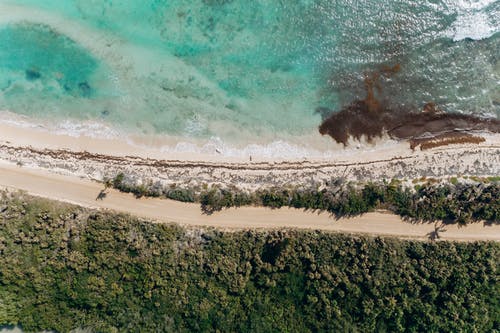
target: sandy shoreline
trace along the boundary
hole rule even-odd
[[[335,158],[310,160],[273,161],[236,159],[213,155],[175,154],[137,148],[121,140],[59,135],[30,128],[22,128],[0,123],[0,187],[25,190],[34,195],[70,202],[88,207],[109,209],[161,221],[174,222],[186,225],[201,225],[229,229],[260,228],[302,228],[426,239],[434,229],[434,224],[411,224],[392,214],[370,213],[354,219],[343,219],[336,221],[326,213],[318,214],[292,209],[269,210],[264,208],[252,207],[225,210],[212,216],[203,215],[198,204],[189,204],[162,199],[136,199],[131,195],[113,191],[102,201],[97,201],[96,197],[103,186],[97,182],[122,172],[139,182],[150,181],[166,186],[173,184],[185,186],[196,186],[214,184],[252,189],[265,187],[318,184],[340,178],[358,181],[404,178],[409,180],[421,177],[448,177],[454,175],[499,176],[500,172],[500,135],[486,135],[486,142],[476,145],[455,145],[423,151],[412,151],[407,143],[383,145],[378,149],[350,149],[354,152],[340,152]],[[447,226],[445,239],[468,240],[500,240],[500,225],[488,226],[478,223],[464,228]]]
[[[340,178],[353,181],[388,180],[396,178],[409,180],[422,177],[445,177],[453,175],[496,176],[500,174],[500,135],[486,135],[486,142],[476,145],[455,145],[423,151],[412,151],[406,142],[386,144],[379,147],[362,149],[350,148],[333,157],[327,159],[276,161],[253,159],[253,160],[229,158],[222,156],[185,153],[174,153],[137,147],[117,139],[101,139],[54,134],[29,128],[21,128],[0,123],[0,160],[14,164],[43,169],[55,173],[99,180],[105,177],[111,178],[122,172],[138,183],[145,182],[157,183],[166,186],[173,184],[187,186],[196,186],[207,184],[235,185],[241,188],[255,189],[263,187],[300,185],[313,183],[318,185]]]
[[[256,137],[253,144],[244,146],[229,145],[216,138],[212,138],[208,140],[188,140],[184,138],[165,136],[126,134],[109,127],[103,123],[93,123],[77,122],[71,125],[64,123],[49,124],[44,120],[34,120],[6,111],[0,111],[0,142],[11,143],[16,146],[28,146],[39,149],[86,151],[107,155],[120,156],[134,156],[144,158],[191,161],[202,161],[236,163],[249,162],[252,155],[252,162],[302,161],[312,159],[316,161],[329,161],[333,158],[351,158],[358,155],[362,146],[364,151],[387,151],[397,149],[406,150],[408,145],[385,139],[382,144],[355,143],[350,147],[345,148],[340,144],[335,143],[331,138],[314,133],[304,136],[293,137],[293,141],[280,140],[266,141],[262,138]]]

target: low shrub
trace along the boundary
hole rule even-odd
[[[147,196],[160,196],[183,202],[199,202],[203,211],[208,214],[227,208],[251,205],[273,208],[290,207],[311,210],[327,211],[337,217],[358,215],[378,209],[386,209],[405,218],[420,221],[433,221],[440,220],[450,223],[464,224],[480,220],[500,221],[500,184],[496,182],[464,183],[455,180],[445,183],[436,181],[415,185],[413,190],[403,186],[399,181],[359,184],[332,182],[332,186],[319,189],[318,187],[270,188],[248,192],[235,187],[225,188],[218,186],[206,187],[198,193],[193,189],[174,186],[162,191],[158,189],[158,184],[144,183],[135,186],[124,174],[120,173],[111,182],[112,186],[120,191],[132,193],[138,197]]]

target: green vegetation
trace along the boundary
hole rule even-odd
[[[500,182],[500,176],[496,176],[492,177],[488,177],[487,180],[491,182]]]
[[[158,184],[153,184],[152,182],[144,184],[137,184],[126,181],[124,173],[119,173],[112,179],[105,179],[104,183],[106,187],[109,183],[114,188],[127,193],[132,193],[139,198],[144,196],[157,197],[162,197],[183,202],[195,202],[195,195],[194,191],[174,185],[164,188]]]
[[[0,324],[21,324],[27,332],[51,328],[64,333],[75,327],[84,327],[101,332],[186,332],[209,331],[232,332],[307,332],[312,331],[349,332],[491,332],[500,330],[500,289],[498,271],[500,244],[493,242],[464,243],[405,241],[388,238],[371,238],[313,231],[223,232],[210,229],[186,229],[173,225],[154,224],[124,215],[114,215],[20,195],[11,196],[4,193],[0,205]],[[266,192],[261,194],[269,205],[281,206],[287,197],[295,204],[315,199],[314,205],[322,203],[325,194],[305,195]],[[359,194],[346,194],[353,206],[359,204],[361,210],[382,200],[387,193],[374,186],[361,192],[368,206],[359,203]],[[245,200],[222,192],[216,202]]]
[[[137,196],[148,196],[163,197],[186,202],[199,202],[203,211],[208,214],[227,208],[251,205],[278,208],[285,206],[310,210],[328,211],[337,217],[358,215],[377,209],[386,209],[405,218],[416,221],[431,221],[442,220],[446,223],[454,223],[465,224],[478,221],[500,221],[500,183],[487,181],[476,183],[462,183],[455,178],[451,178],[450,182],[442,183],[435,179],[423,178],[413,182],[417,185],[411,190],[397,181],[361,184],[333,182],[328,186],[318,187],[269,188],[250,192],[233,187],[225,188],[215,186],[201,189],[190,189],[173,186],[163,190],[160,185],[147,184],[133,185],[131,181],[126,182],[124,174],[119,174],[112,182],[114,187],[122,191],[133,193]]]

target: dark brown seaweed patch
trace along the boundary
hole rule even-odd
[[[387,103],[383,103],[377,96],[381,94],[382,88],[380,82],[381,76],[389,77],[400,71],[400,66],[386,67],[371,74],[366,74],[364,82],[366,93],[366,99],[355,101],[340,111],[327,117],[319,127],[319,132],[323,135],[328,134],[337,142],[346,145],[350,137],[359,140],[363,135],[370,141],[387,133],[392,139],[405,139],[414,142],[431,142],[434,137],[437,141],[447,142],[446,135],[451,136],[449,141],[478,142],[477,137],[471,138],[463,134],[473,131],[489,131],[495,133],[500,133],[500,120],[493,118],[480,118],[475,116],[455,113],[444,113],[432,102],[425,104],[422,111],[396,110],[386,107]],[[324,116],[327,112],[323,107],[319,112]],[[457,139],[456,133],[462,133],[461,140]]]

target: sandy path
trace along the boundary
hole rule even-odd
[[[287,209],[274,210],[256,207],[248,207],[224,210],[211,216],[203,215],[198,204],[190,204],[161,199],[136,199],[132,195],[110,190],[104,200],[96,200],[97,195],[103,189],[102,185],[92,181],[69,176],[58,175],[39,170],[5,164],[0,164],[0,187],[12,189],[20,189],[34,195],[69,202],[88,207],[114,210],[156,220],[162,222],[174,222],[185,225],[193,225],[210,226],[228,229],[257,228],[293,228],[316,229],[354,233],[365,233],[379,235],[393,235],[405,238],[428,238],[428,234],[434,230],[434,224],[410,224],[403,221],[396,215],[381,213],[369,213],[357,218],[335,220],[325,213],[320,214],[294,209]],[[476,240],[500,240],[500,225],[490,226],[484,226],[481,222],[462,228],[454,226],[447,226],[445,231],[440,233],[442,239],[467,241]]]

